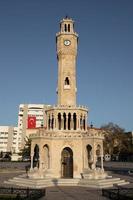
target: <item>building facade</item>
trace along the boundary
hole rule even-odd
[[[104,138],[101,130],[90,128],[89,129],[87,124],[88,110],[85,106],[78,106],[76,102],[76,95],[77,91],[76,80],[76,64],[78,41],[78,35],[74,29],[74,21],[66,16],[60,23],[60,31],[56,35],[57,58],[58,64],[58,86],[57,90],[58,98],[56,106],[52,106],[46,110],[46,127],[38,129],[35,133],[30,136],[32,141],[31,146],[31,169],[29,175],[31,177],[35,177],[70,178],[81,178],[81,174],[85,174],[89,172],[90,175],[97,176],[97,178],[104,174],[103,163],[103,140]],[[99,156],[101,160],[101,168],[96,174],[96,163]],[[35,165],[35,160],[37,161]]]
[[[17,127],[9,126],[0,126],[0,152],[7,153],[5,152],[10,152],[15,153],[13,152],[18,152],[18,129]]]
[[[50,105],[38,104],[20,104],[19,106],[18,121],[18,125],[19,143],[19,149],[22,149],[25,143],[25,138],[29,136],[31,128],[32,130],[44,126],[45,128],[46,124],[46,112],[45,112],[48,107],[50,107]]]

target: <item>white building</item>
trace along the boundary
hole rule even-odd
[[[18,129],[17,127],[9,126],[0,126],[0,152],[18,152]]]
[[[24,146],[25,140],[23,139],[29,136],[28,133],[31,132],[27,130],[34,129],[44,126],[43,127],[47,126],[46,125],[46,112],[45,114],[46,109],[50,107],[50,105],[40,104],[21,104],[19,105],[18,122],[19,140],[19,149],[20,149]]]

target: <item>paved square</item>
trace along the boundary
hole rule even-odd
[[[45,197],[43,197],[39,200],[107,200],[107,198],[103,197],[102,194],[101,190],[91,189],[83,187],[48,187],[50,188],[46,188],[46,193]]]

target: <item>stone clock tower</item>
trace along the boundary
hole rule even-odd
[[[57,92],[58,96],[57,105],[52,106],[46,110],[46,115],[47,127],[39,129],[36,134],[32,134],[31,137],[32,142],[31,145],[31,169],[29,175],[32,178],[36,177],[47,178],[45,177],[61,179],[59,178],[81,178],[81,174],[85,173],[87,169],[91,170],[95,168],[97,158],[96,153],[97,147],[102,158],[103,153],[103,136],[100,130],[93,129],[87,127],[87,121],[88,109],[84,106],[78,106],[76,103],[76,94],[77,90],[76,83],[76,62],[77,54],[78,34],[74,30],[74,21],[70,18],[66,17],[60,21],[60,31],[56,35],[57,63],[58,61],[58,81]],[[39,168],[34,170],[34,161],[36,154],[37,156],[36,150],[38,153],[38,164]],[[103,171],[102,159],[101,160],[101,166]]]
[[[74,32],[74,22],[72,19],[66,18],[60,22],[60,32],[56,34],[57,55],[58,65],[58,90],[57,88],[58,96],[58,105],[76,105],[76,94],[77,90],[76,85],[76,64],[77,50],[78,36],[76,32]]]

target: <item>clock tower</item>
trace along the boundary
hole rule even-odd
[[[56,44],[57,50],[58,70],[58,87],[57,91],[58,95],[58,105],[71,106],[75,106],[76,104],[76,94],[77,90],[76,85],[76,63],[77,51],[78,35],[74,30],[74,21],[71,19],[67,17],[60,22],[60,32],[56,34]]]
[[[87,122],[88,110],[85,106],[76,104],[76,64],[77,52],[78,34],[74,30],[74,21],[70,18],[66,17],[60,21],[60,31],[56,35],[57,58],[58,66],[58,86],[57,90],[58,96],[58,101],[57,105],[50,106],[46,111],[46,127],[40,127],[35,134],[31,134],[30,137],[32,141],[31,144],[31,167],[30,171],[29,176],[33,181],[35,177],[36,178],[41,179],[40,183],[45,185],[45,183],[50,186],[54,184],[60,185],[71,185],[77,181],[77,186],[81,181],[81,187],[83,181],[83,185],[88,183],[84,179],[88,178],[88,180],[101,178],[105,176],[103,168],[103,135],[101,131],[102,130],[98,130],[88,127]],[[101,169],[96,170],[97,152],[99,152],[98,156],[101,156]],[[34,159],[37,154],[38,156],[37,166],[34,170]],[[61,178],[64,178],[63,183]],[[89,187],[92,183],[89,182]],[[73,177],[75,180],[71,181]],[[43,185],[39,185],[40,188]]]

